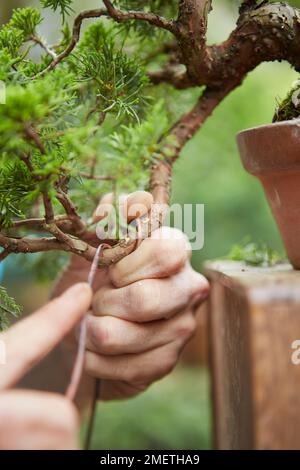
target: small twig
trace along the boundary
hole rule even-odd
[[[55,237],[27,238],[28,237],[19,238],[6,236],[0,233],[0,246],[1,246],[10,253],[32,253],[52,251],[60,251],[71,252],[81,256],[89,261],[93,260],[96,250],[95,248],[91,246],[86,242],[75,238],[71,238],[72,243],[64,243],[60,241]]]
[[[19,220],[13,221],[12,224],[14,228],[18,228],[27,227],[38,229],[46,229],[46,222],[45,218],[28,218],[30,219]],[[70,218],[66,215],[59,215],[55,217],[54,216],[54,221],[56,224],[60,224],[64,222],[68,222]]]
[[[172,33],[176,36],[178,35],[178,28],[176,22],[172,20],[168,20],[163,17],[151,12],[133,11],[123,11],[116,8],[114,6],[110,0],[102,0],[107,9],[108,15],[116,21],[118,22],[122,22],[130,20],[139,20],[147,22],[155,26],[166,30]]]
[[[70,236],[62,231],[54,222],[47,224],[46,223],[45,229],[50,233],[60,242],[68,246],[72,249],[74,245],[74,239]]]
[[[77,44],[80,38],[80,34],[82,23],[85,19],[92,18],[98,18],[104,16],[108,16],[118,22],[121,22],[133,20],[138,20],[147,22],[153,25],[171,32],[176,36],[178,35],[177,23],[172,20],[168,20],[160,16],[150,12],[130,11],[124,12],[115,8],[112,3],[105,0],[104,2],[107,9],[96,9],[83,11],[76,17],[74,21],[71,41],[64,51],[60,54],[42,71],[32,78],[37,78],[46,73],[52,70],[67,57],[69,56]]]
[[[46,73],[52,70],[61,62],[70,55],[73,50],[78,42],[80,38],[80,34],[82,23],[84,19],[93,18],[98,18],[104,15],[107,15],[107,10],[102,8],[100,9],[87,10],[80,13],[74,20],[72,36],[71,40],[69,44],[64,51],[57,56],[45,69],[32,78],[35,79]]]
[[[45,189],[42,194],[44,207],[45,211],[45,219],[47,224],[50,224],[54,222],[54,212],[52,202],[50,197],[47,191]]]
[[[22,154],[20,157],[20,158],[26,165],[28,169],[31,173],[34,173],[34,168],[31,161],[30,156],[31,155],[26,154]]]
[[[54,59],[58,58],[57,57],[57,55],[54,50],[52,50],[42,38],[38,36],[34,35],[32,35],[30,39],[35,43],[41,47],[44,51]]]
[[[86,227],[85,223],[82,220],[79,214],[78,214],[76,206],[75,206],[70,198],[67,193],[65,193],[60,187],[57,191],[56,197],[59,202],[60,202],[73,225],[77,233],[81,233],[85,231]]]
[[[89,176],[92,177],[95,175],[96,168],[97,162],[97,154],[95,154],[92,159],[90,167],[90,172]]]
[[[34,129],[30,123],[27,123],[24,125],[24,129],[25,135],[28,139],[33,141],[42,154],[46,154],[46,150],[45,147],[38,134]]]

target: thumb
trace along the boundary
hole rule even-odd
[[[40,309],[35,313],[24,320],[18,323],[6,332],[0,335],[0,340],[4,346],[6,351],[6,364],[0,366],[0,389],[8,388],[18,382],[25,374],[48,354],[80,320],[90,307],[92,296],[92,291],[88,284],[84,283],[74,285],[62,295],[53,300]]]

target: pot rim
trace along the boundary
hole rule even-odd
[[[290,120],[281,121],[267,124],[264,124],[254,127],[247,128],[240,131],[236,134],[236,138],[242,135],[253,133],[259,130],[266,129],[268,129],[276,127],[284,127],[295,126],[300,127],[300,115],[299,118],[295,118]]]

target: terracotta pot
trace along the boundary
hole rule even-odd
[[[244,131],[238,134],[237,139],[242,161],[246,170],[257,177],[261,182],[282,237],[289,259],[295,268],[300,269],[300,119],[262,126]]]

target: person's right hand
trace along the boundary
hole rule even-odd
[[[28,371],[48,354],[80,320],[90,307],[92,296],[91,290],[86,283],[76,284],[62,295],[49,303],[34,314],[14,326],[0,335],[1,344],[5,346],[6,352],[6,365],[0,365],[0,450],[65,450],[78,448],[78,431],[79,421],[76,409],[71,402],[62,396],[50,393],[16,390],[10,390]]]
[[[101,379],[100,398],[105,400],[129,398],[145,390],[149,385],[165,376],[176,366],[183,348],[196,330],[195,312],[197,306],[207,298],[209,291],[208,281],[190,265],[190,246],[185,235],[181,231],[167,227],[161,227],[140,243],[136,250],[108,269],[98,270],[94,283],[93,314],[88,315],[87,330],[87,347],[85,367],[86,385],[90,378]],[[121,206],[122,216],[127,218],[128,222],[149,213],[153,201],[152,194],[140,191],[123,197]],[[86,279],[91,268],[90,263],[77,256],[73,256],[71,262],[56,285],[54,295],[58,294],[75,281]],[[101,201],[94,215],[94,221],[101,220],[112,208],[113,195],[106,195]],[[77,345],[72,335],[70,343]]]

